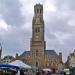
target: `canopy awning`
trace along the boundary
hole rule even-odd
[[[12,68],[20,69],[18,68],[20,67],[12,65],[8,64],[0,64],[0,67]]]
[[[52,70],[48,68],[44,68],[43,71],[48,71],[52,72]]]
[[[14,62],[8,64],[16,66],[23,68],[30,68],[32,67],[28,65],[19,60],[15,60]]]

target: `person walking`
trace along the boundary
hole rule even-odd
[[[51,75],[50,70],[49,72],[48,70],[47,75]]]
[[[36,71],[36,75],[40,75],[40,74],[39,70],[37,73]]]
[[[23,70],[20,70],[20,75],[24,75],[24,74]]]

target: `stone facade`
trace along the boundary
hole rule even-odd
[[[7,64],[12,62],[16,60],[15,59],[13,56],[11,56],[7,55],[9,56],[4,56],[3,60],[2,58],[2,63],[3,63]]]
[[[43,13],[43,6],[39,4],[36,4],[34,7],[34,15],[32,25],[32,33],[31,44],[30,49],[32,53],[32,64],[36,66],[42,67],[42,65],[44,61],[43,62],[44,58],[44,53],[45,47],[44,34],[44,26]],[[41,60],[42,60],[42,61],[41,62]]]
[[[30,51],[25,51],[24,53],[19,56],[18,55],[17,53],[16,55],[16,59],[22,60],[24,62],[30,65],[31,65],[41,68],[45,68],[46,67],[54,69],[58,69],[58,65],[59,65],[61,61],[62,63],[62,55],[60,52],[59,55],[53,50],[46,50],[46,43],[44,39],[44,34],[45,30],[44,26],[45,28],[44,24],[45,26],[43,18],[43,5],[39,4],[36,4],[34,7],[34,14],[32,22],[32,37],[30,43]]]
[[[75,67],[75,49],[74,52],[70,54],[68,58],[70,68],[71,67]]]

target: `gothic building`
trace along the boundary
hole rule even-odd
[[[71,67],[75,67],[75,49],[73,53],[70,53],[69,57],[68,55],[68,61],[69,65],[67,66]]]
[[[46,67],[54,69],[58,69],[58,66],[62,60],[62,55],[60,52],[59,55],[54,51],[56,50],[46,50],[46,43],[44,38],[45,26],[43,16],[43,5],[39,4],[36,4],[34,7],[34,14],[32,22],[32,37],[30,43],[30,51],[26,51],[19,56],[18,55],[17,53],[16,55],[16,59],[22,60],[24,62],[30,65],[36,66],[40,68],[42,68]]]

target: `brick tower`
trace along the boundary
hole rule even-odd
[[[34,7],[34,14],[32,24],[32,35],[30,48],[32,56],[32,64],[35,66],[39,67],[43,67],[44,66],[43,61],[44,63],[44,52],[46,45],[45,47],[44,33],[45,29],[44,31],[44,26],[43,13],[43,5],[39,4],[36,4]]]

